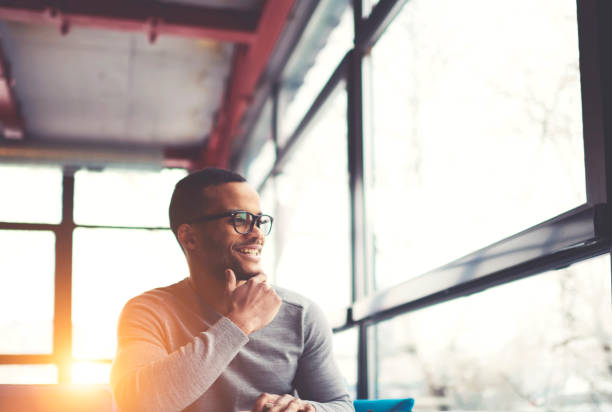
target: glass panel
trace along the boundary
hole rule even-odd
[[[281,100],[280,107],[287,110],[281,114],[281,131],[278,143],[282,146],[298,124],[344,56],[353,46],[354,31],[352,9],[348,0],[339,0],[331,2],[320,2],[286,67],[282,75],[282,86],[280,96]]]
[[[72,364],[72,376],[71,374],[72,383],[83,384],[109,384],[111,364],[109,363],[81,362],[76,362]]]
[[[609,395],[612,384],[611,364],[612,332],[611,275],[609,254],[562,269],[538,275],[398,317],[377,326],[377,398],[408,396],[416,398],[420,410],[523,411],[612,411],[612,399]]]
[[[58,374],[56,365],[0,365],[0,384],[57,384],[58,382],[57,376]]]
[[[355,400],[357,396],[357,383],[358,339],[358,328],[354,328],[341,332],[333,334],[334,356],[339,367],[350,395]]]
[[[586,202],[576,12],[576,0],[558,0],[495,2],[484,0],[410,0],[376,45],[367,64],[370,74],[366,88],[371,167],[367,168],[370,206],[374,225],[376,286],[382,288],[418,275],[582,204]],[[401,213],[400,222],[393,213]]]
[[[276,148],[272,140],[267,140],[262,146],[256,158],[250,164],[246,175],[249,182],[256,190],[271,170],[276,159]]]
[[[262,252],[262,267],[268,278],[270,283],[275,283],[276,265],[278,258],[276,254],[277,252],[277,233],[279,233],[277,214],[276,197],[276,184],[275,179],[273,176],[266,184],[260,193],[261,205],[263,212],[271,215],[275,218],[273,225],[272,230],[266,238],[263,251]]]
[[[363,18],[367,18],[371,13],[373,9],[377,4],[380,0],[362,0],[362,16]]]
[[[0,192],[2,196],[2,202],[0,210],[0,221],[9,222],[58,224],[61,220],[62,196],[62,172],[60,168],[56,167],[28,166],[30,167],[18,166],[0,165]]]
[[[109,359],[114,356],[116,345],[116,324],[123,305],[131,298],[147,290],[172,284],[188,276],[188,270],[184,256],[172,232],[168,230],[84,229],[75,229],[73,255],[73,356],[80,359]]]
[[[106,169],[102,172],[96,172],[85,170],[78,171],[75,175],[75,188],[74,219],[77,224],[92,225],[158,227],[168,227],[168,208],[175,183],[187,174],[183,169],[167,169],[157,172],[133,170],[118,170]]]
[[[51,353],[53,344],[54,295],[55,253],[55,237],[53,232],[0,230],[0,280],[2,284],[0,290],[0,354],[36,354]]]
[[[272,134],[272,120],[273,108],[272,99],[268,98],[262,108],[247,140],[246,144],[241,150],[237,171],[247,178],[251,185],[256,188],[262,183],[263,179],[271,169],[275,160],[275,147]]]
[[[278,200],[277,219],[275,224],[278,258],[276,275],[279,285],[298,291],[311,298],[327,311],[348,307],[351,297],[350,208],[349,183],[347,160],[346,92],[343,86],[335,93],[321,110],[321,117],[314,119],[309,131],[301,139],[286,167],[276,180]]]

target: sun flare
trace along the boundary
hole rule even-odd
[[[110,363],[92,362],[73,362],[72,367],[72,377],[71,382],[75,384],[109,384],[110,367],[111,367]]]

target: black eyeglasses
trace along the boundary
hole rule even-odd
[[[271,216],[263,214],[256,215],[246,211],[232,211],[214,215],[202,216],[191,219],[186,223],[199,223],[231,216],[234,229],[237,233],[244,235],[251,233],[255,225],[261,230],[263,234],[267,236],[270,232],[272,227],[273,219]]]

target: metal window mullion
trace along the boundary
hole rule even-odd
[[[278,161],[280,152],[280,144],[279,146],[281,126],[280,122],[281,117],[279,112],[280,108],[280,104],[279,103],[281,86],[277,81],[272,87],[272,103],[271,130],[271,137],[274,145],[275,155],[275,163]]]
[[[62,204],[62,222],[56,232],[55,273],[55,291],[53,337],[53,357],[58,369],[58,383],[67,383],[71,381],[72,341],[72,254],[74,222],[73,216],[74,202],[74,172],[65,168],[63,177]]]
[[[352,301],[354,302],[366,296],[368,292],[368,277],[372,275],[369,268],[366,213],[365,206],[363,122],[362,63],[363,55],[354,48],[350,53],[348,61],[347,78],[347,103],[348,159],[351,211],[351,246],[352,268]],[[369,365],[371,361],[367,323],[361,322],[358,328],[357,390],[357,398],[366,399],[370,396],[369,389],[370,382]],[[362,10],[362,0],[354,0],[353,4],[355,39],[355,45],[363,27]]]
[[[612,4],[607,0],[584,0],[577,3],[581,82],[585,160],[585,169],[587,200],[588,204],[593,205],[607,203],[612,192],[612,76],[612,50],[609,44],[612,37],[612,27],[609,23],[612,19]]]
[[[365,53],[374,45],[383,34],[386,29],[401,10],[408,0],[380,0],[373,8],[368,18],[360,24],[360,28],[357,32],[355,44],[357,50]]]
[[[3,222],[0,222],[0,230],[17,230],[26,231],[24,230],[31,231],[56,231],[60,226],[56,224],[32,223]]]
[[[347,106],[348,114],[348,159],[351,205],[351,235],[352,257],[353,289],[353,302],[367,296],[367,289],[368,263],[366,246],[366,224],[363,149],[362,89],[361,56],[353,50],[349,60],[349,65],[347,95],[348,102]]]
[[[13,365],[17,364],[21,365],[30,364],[32,365],[49,364],[54,362],[54,358],[52,354],[0,354],[0,365]]]
[[[357,362],[358,366],[357,371],[357,399],[369,399],[369,384],[368,365],[369,361],[368,350],[368,326],[366,322],[361,322],[358,327],[358,351]]]

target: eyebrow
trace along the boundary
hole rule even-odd
[[[243,211],[252,213],[256,215],[260,215],[264,213],[261,210],[255,213],[244,209],[231,209],[227,212],[236,212]]]

